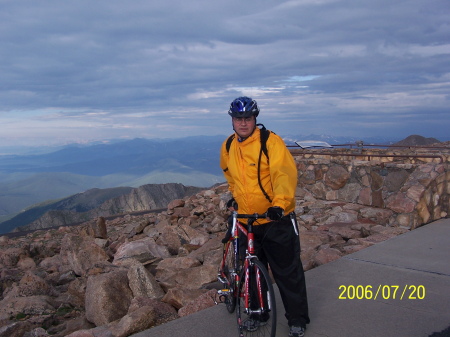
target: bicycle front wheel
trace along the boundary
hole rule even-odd
[[[275,299],[275,295],[270,276],[266,268],[261,261],[254,258],[249,261],[249,267],[242,270],[239,287],[238,287],[236,312],[239,332],[239,336],[244,337],[275,337],[277,320],[277,313]]]
[[[227,287],[226,291],[225,300],[226,307],[229,313],[233,313],[235,309],[236,305],[235,280],[235,274],[236,276],[235,267],[236,267],[234,245],[232,241],[228,241],[224,247],[224,261],[223,265],[222,274],[225,278],[226,282],[225,286]]]

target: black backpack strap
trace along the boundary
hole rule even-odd
[[[260,188],[262,192],[266,198],[271,204],[272,200],[264,189],[261,182],[260,175],[260,170],[262,153],[264,153],[267,158],[267,159],[269,163],[269,158],[268,153],[267,146],[266,144],[270,134],[270,131],[266,129],[264,125],[262,124],[257,124],[257,126],[261,126],[260,131],[260,137],[261,149],[259,154],[258,165],[258,183]]]
[[[231,134],[233,135],[229,136],[226,142],[226,150],[228,154],[231,146],[231,144],[235,137],[235,134]],[[228,171],[228,167],[222,171],[224,171],[224,172]]]
[[[264,195],[269,202],[272,202],[272,200],[264,189],[261,182],[260,175],[260,170],[262,153],[264,153],[267,158],[268,162],[269,161],[269,157],[266,143],[268,139],[271,132],[271,131],[267,130],[263,124],[257,124],[258,127],[260,127],[260,141],[261,147],[259,155],[258,164],[258,183],[261,190]],[[235,137],[235,134],[231,134],[233,135],[229,136],[226,142],[226,150],[228,154],[230,149],[231,145],[231,144]],[[223,171],[225,172],[229,169],[227,168]]]
[[[261,150],[263,151],[269,161],[269,159],[268,152],[266,143],[269,137],[271,131],[267,130],[263,124],[257,124],[257,126],[261,126],[260,131],[260,136]]]
[[[232,142],[235,137],[235,134],[231,134],[233,135],[229,136],[226,142],[226,148],[228,154],[231,146],[231,144]]]

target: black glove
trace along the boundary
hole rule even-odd
[[[236,210],[238,209],[238,206],[234,198],[232,198],[227,202],[226,207],[228,208],[233,207],[235,211]]]
[[[268,208],[267,213],[267,217],[274,221],[279,220],[284,216],[284,210],[280,207],[276,206],[278,207],[272,207]]]

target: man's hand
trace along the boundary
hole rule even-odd
[[[267,211],[267,218],[271,219],[269,220],[275,220],[273,221],[280,220],[284,215],[284,210],[280,207],[269,207]]]

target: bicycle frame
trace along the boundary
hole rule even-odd
[[[264,308],[264,300],[261,285],[261,276],[258,270],[256,270],[256,282],[258,293],[258,300],[260,304],[259,308],[256,310],[252,310],[249,303],[250,295],[250,267],[252,267],[252,259],[257,257],[255,254],[254,242],[253,223],[257,218],[264,217],[266,216],[256,214],[247,216],[239,215],[234,211],[233,215],[235,250],[239,251],[239,231],[247,236],[247,246],[244,264],[245,275],[244,280],[245,284],[244,285],[245,292],[244,293],[244,304],[245,302],[244,313],[249,314],[256,313],[260,314],[267,308]],[[238,217],[248,218],[247,229],[237,220]],[[241,282],[239,273],[236,273],[235,280],[236,287]],[[236,256],[236,263],[239,263],[239,252]]]
[[[277,314],[275,296],[271,278],[266,264],[260,261],[256,255],[255,240],[253,229],[253,224],[257,219],[266,218],[268,214],[240,214],[233,212],[231,227],[226,238],[222,260],[219,268],[218,279],[226,288],[218,291],[220,302],[225,303],[229,313],[236,312],[239,333],[239,337],[250,336],[269,336],[274,337],[276,333]],[[241,257],[243,253],[243,247],[239,244],[239,240],[246,240],[245,256]],[[244,218],[248,220],[246,226],[237,219]]]
[[[229,249],[233,248],[235,257],[234,266],[234,271],[231,273],[234,278],[234,289],[230,289],[232,296],[237,296],[237,290],[241,281],[241,275],[240,270],[242,270],[240,265],[241,261],[240,254],[240,238],[239,233],[241,233],[247,237],[247,245],[243,267],[245,272],[244,279],[244,289],[245,289],[243,297],[244,305],[244,312],[249,315],[254,313],[261,314],[266,310],[263,291],[262,291],[260,270],[255,267],[256,285],[258,291],[257,296],[259,304],[258,309],[254,310],[250,309],[250,273],[253,266],[252,260],[258,258],[255,254],[253,224],[258,218],[265,218],[266,214],[238,214],[237,212],[233,212],[233,219],[231,231],[232,235],[229,240],[229,243],[226,247],[220,267],[220,271],[224,270],[226,258],[229,253]],[[237,220],[239,218],[248,218],[247,228]],[[218,276],[227,279],[223,273]],[[269,300],[268,306],[270,309],[271,304]]]

